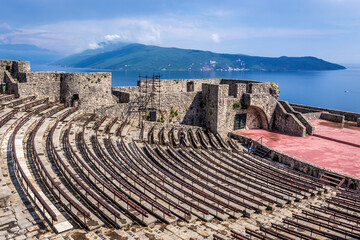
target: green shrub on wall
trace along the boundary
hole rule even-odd
[[[239,102],[234,102],[233,105],[234,110],[235,109],[240,107],[241,106]]]
[[[178,116],[178,110],[171,109],[170,112],[170,118],[176,118],[174,117]]]
[[[161,115],[160,119],[157,120],[157,122],[159,122],[164,123],[165,121],[164,117],[162,116]]]
[[[234,110],[235,109],[241,107],[241,109],[247,109],[248,107],[243,101],[241,102],[234,102],[233,105]]]

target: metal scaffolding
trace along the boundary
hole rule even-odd
[[[134,102],[135,106],[131,108],[131,112],[138,112],[139,116],[139,125],[142,126],[143,116],[151,112],[158,112],[161,108],[161,74],[154,74],[150,76],[148,75],[142,76],[140,73],[137,85],[138,85],[139,89],[139,95]]]
[[[143,76],[139,74],[139,76],[138,85],[140,90],[139,105],[139,110],[141,109],[142,111],[159,110],[161,107],[161,103],[160,99],[161,95],[161,75],[159,74],[153,74],[152,76],[148,76],[148,75]]]

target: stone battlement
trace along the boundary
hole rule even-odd
[[[29,72],[31,71],[30,66],[30,62],[28,61],[23,61],[17,60],[19,61],[9,60],[0,60],[0,71],[7,71],[13,74],[20,72]]]

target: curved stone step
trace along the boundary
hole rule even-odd
[[[73,228],[72,224],[66,219],[54,205],[42,190],[35,179],[31,173],[30,168],[24,149],[27,149],[27,147],[23,145],[23,142],[26,142],[25,136],[29,130],[31,125],[35,124],[41,118],[37,117],[33,117],[21,127],[18,134],[15,137],[15,149],[20,166],[23,170],[26,176],[46,203],[54,212],[57,218],[57,220],[53,222],[53,226],[56,232],[59,233],[69,230]]]
[[[80,160],[81,161],[92,171],[90,167],[86,161],[84,161],[83,157],[77,146],[76,136],[78,132],[82,131],[82,126],[76,126],[70,131],[69,138],[70,144],[71,144],[74,151],[74,154],[77,154]],[[117,211],[120,215],[120,218],[118,224],[122,227],[128,226],[132,224],[132,220],[131,220],[125,215],[121,212],[117,210]],[[102,191],[109,196],[113,196],[115,195],[106,188],[103,188],[103,187],[98,181],[93,178],[91,174],[87,174],[87,175],[91,181],[97,185],[99,189],[103,189]],[[83,168],[82,171],[88,171]],[[93,172],[95,176],[97,174]]]
[[[45,167],[47,171],[56,182],[60,183],[62,182],[58,175],[55,173],[50,161],[49,160],[48,153],[43,149],[46,149],[46,139],[48,135],[49,129],[54,123],[54,119],[46,118],[41,126],[38,130],[35,137],[34,142],[36,150],[38,154],[40,160]],[[92,219],[91,224],[88,224],[89,229],[92,230],[97,228],[101,226],[100,221],[96,216],[92,214],[90,219]],[[67,188],[63,187],[62,184],[57,185],[69,196],[71,196],[71,199],[77,204],[85,209],[87,208],[81,204],[80,201],[69,192]],[[72,208],[69,203],[67,207],[73,211],[76,216],[80,217],[83,215],[75,209],[77,208]],[[83,221],[83,218],[79,219]]]

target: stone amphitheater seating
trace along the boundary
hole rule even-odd
[[[83,228],[90,230],[103,226],[122,228],[135,224],[149,226],[159,221],[168,224],[178,221],[192,222],[198,219],[209,221],[216,219],[225,220],[231,218],[249,217],[279,208],[333,191],[327,183],[315,178],[255,156],[249,155],[232,139],[222,139],[220,135],[195,127],[174,125],[146,124],[134,134],[131,122],[120,122],[118,118],[99,117],[93,114],[86,114],[75,108],[71,108],[66,104],[33,97],[24,98],[14,95],[0,95],[0,139],[3,148],[9,143],[14,173],[18,182],[48,226],[59,233],[74,228]],[[328,238],[335,239],[360,238],[360,191],[341,188],[336,193],[326,199],[326,205],[308,205],[303,209],[283,218],[280,222],[257,226],[245,226],[241,232],[231,228],[221,234],[214,234],[212,239],[311,239]],[[186,133],[186,148],[179,148],[179,131],[182,127]]]

